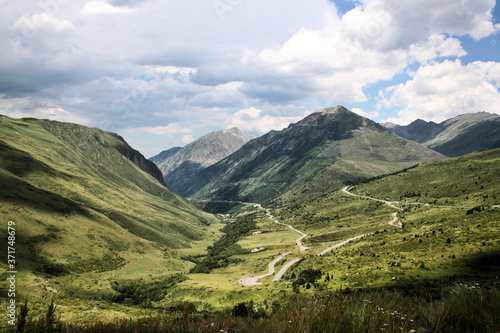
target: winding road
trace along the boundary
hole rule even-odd
[[[252,286],[257,285],[262,283],[256,282],[265,277],[272,275],[275,271],[274,267],[276,263],[292,252],[287,252],[289,253],[282,254],[275,259],[269,263],[269,268],[268,273],[256,276],[252,276],[243,278],[239,280],[239,284],[240,283],[247,286]],[[265,210],[268,217],[277,224],[285,226],[301,235],[296,241],[297,246],[298,246],[300,251],[304,251],[310,248],[305,246],[300,242],[308,235],[303,232],[296,229],[290,225],[279,222],[271,213],[270,209],[263,208],[260,204],[253,204],[255,208],[257,208]],[[290,261],[283,267],[273,279],[272,281],[278,281],[288,269],[290,267],[294,264],[303,258],[298,258]]]
[[[279,222],[278,220],[271,215],[270,210],[271,209],[266,209],[266,214],[267,212],[268,217],[276,223],[280,225],[286,226],[293,231],[297,232],[297,233],[301,234],[301,237],[296,240],[297,247],[298,245],[301,252],[309,249],[311,248],[304,246],[303,245],[300,241],[308,235],[296,229],[290,225]]]
[[[290,261],[280,269],[280,270],[273,279],[272,281],[274,282],[279,280],[286,272],[291,266],[301,260],[303,259],[301,258],[297,258]]]
[[[353,186],[347,186],[341,189],[345,194],[352,196],[380,202],[384,203],[397,210],[403,211],[403,208],[397,206],[394,204],[399,204],[422,205],[436,207],[445,207],[447,208],[455,206],[446,206],[429,204],[413,203],[384,200],[362,195],[355,194],[349,191]],[[280,255],[268,264],[269,268],[268,273],[256,276],[245,277],[239,280],[240,283],[247,286],[254,286],[260,284],[258,280],[271,275],[275,273],[275,264],[292,252],[288,252]],[[277,224],[285,226],[301,235],[296,241],[297,246],[298,246],[301,252],[311,248],[304,246],[301,242],[307,235],[307,234],[294,228],[290,225],[279,222],[271,213],[270,209],[263,208],[260,204],[252,204],[257,208],[265,210],[269,218]],[[342,246],[354,240],[362,238],[372,234],[365,234],[344,240],[320,252],[317,256],[321,256],[334,249]],[[282,267],[272,280],[273,282],[281,279],[281,278],[291,266],[303,259],[304,258],[298,258],[291,260]],[[403,226],[397,215],[398,211],[392,214],[393,219],[387,223],[394,227],[403,228]],[[492,207],[500,208],[500,205]]]
[[[401,211],[403,211],[403,209],[394,205],[396,203],[400,203],[396,201],[394,201],[394,202],[375,198],[363,195],[358,195],[348,191],[353,186],[347,186],[342,189],[342,191],[345,193],[349,195],[363,198],[380,202],[382,202],[392,207]]]
[[[403,211],[404,210],[400,207],[393,205],[400,202],[394,201],[394,202],[375,198],[363,195],[358,195],[351,192],[349,192],[349,189],[353,187],[351,186],[346,186],[341,190],[345,193],[352,196],[359,197],[367,199],[385,203],[386,204],[393,208]],[[397,216],[397,212],[392,214],[393,218],[388,224],[395,227],[401,228],[403,227]]]
[[[289,253],[282,254],[268,264],[268,273],[256,276],[252,276],[243,278],[239,280],[239,284],[240,283],[247,286],[252,286],[257,285],[262,283],[256,281],[271,275],[274,274],[275,270],[275,264],[282,259],[287,255],[291,253],[292,252],[287,252]]]
[[[240,283],[246,286],[254,286],[262,283],[256,281],[260,280],[275,273],[275,264],[292,252],[288,252],[280,255],[268,264],[269,269],[268,273],[255,276],[245,277],[239,280]],[[294,228],[290,225],[279,222],[271,213],[270,208],[264,208],[259,204],[253,204],[255,208],[257,208],[265,210],[268,217],[277,224],[285,226],[301,235],[296,241],[296,243],[300,251],[305,251],[311,248],[304,246],[301,242],[307,235],[307,234]],[[398,202],[378,199],[363,195],[358,195],[348,191],[353,186],[346,186],[341,190],[345,193],[351,196],[359,197],[384,203],[400,211],[404,210],[400,207],[394,205],[400,203]],[[327,253],[352,241],[358,239],[371,235],[372,234],[365,234],[347,239],[328,248],[316,255],[318,256],[322,256]],[[281,278],[292,265],[303,259],[304,258],[296,258],[285,264],[275,276],[272,281],[279,281]],[[394,227],[402,228],[402,224],[397,217],[397,212],[392,214],[393,219],[388,224]]]
[[[357,236],[343,241],[335,245],[324,250],[316,256],[322,256],[328,252],[334,249],[344,245],[350,242],[351,241],[368,236],[369,234],[365,234],[363,235]]]

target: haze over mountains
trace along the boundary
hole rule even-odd
[[[188,181],[194,177],[199,171],[217,162],[231,154],[237,150],[247,142],[253,138],[236,128],[232,128],[221,131],[212,132],[198,139],[182,148],[173,148],[163,152],[149,159],[155,162],[163,173],[165,182],[168,184],[169,188],[177,192],[184,186],[184,182]]]
[[[199,172],[194,178],[181,182],[176,191],[181,195],[197,198],[223,200],[238,200],[256,202],[261,202],[281,196],[287,200],[316,196],[355,181],[396,171],[421,163],[442,159],[446,157],[415,142],[404,139],[388,131],[380,125],[356,114],[340,106],[319,111],[311,115],[281,131],[272,131],[265,135],[250,141],[237,151],[219,162]]]
[[[418,142],[427,147],[437,151],[449,157],[455,157],[476,152],[479,152],[500,147],[500,116],[498,115],[485,112],[464,114],[447,120],[439,124],[433,122],[429,122],[419,119],[406,126],[402,126],[389,123],[382,124],[387,128],[402,137]]]
[[[148,159],[157,165],[162,163],[167,159],[175,154],[180,150],[183,148],[181,147],[173,147],[169,149],[161,152],[161,153],[150,158]]]

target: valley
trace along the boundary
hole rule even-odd
[[[269,263],[269,268],[268,273],[260,275],[247,277],[240,279],[238,282],[246,286],[253,286],[262,283],[256,282],[261,279],[273,275],[275,271],[274,265],[292,252],[288,252],[280,255],[275,259]],[[300,251],[310,250],[310,248],[302,245],[301,240],[308,236],[304,233],[294,228],[290,225],[281,223],[271,214],[271,210],[264,208],[259,204],[246,203],[254,206],[255,208],[264,209],[268,217],[277,224],[286,226],[291,230],[298,233],[302,236],[296,240],[297,245]],[[364,195],[355,194],[349,191],[354,186],[346,186],[341,190],[348,195],[365,199],[381,202],[400,211],[404,211],[404,209],[394,205],[397,204],[401,204],[401,202],[378,199]],[[352,241],[363,238],[372,234],[364,234],[344,240],[320,252],[317,256],[321,256]],[[292,265],[305,258],[296,258],[287,262],[271,281],[273,282],[278,281]],[[403,229],[403,226],[397,217],[398,211],[392,214],[393,219],[388,222],[388,224],[394,227]],[[406,205],[421,205],[434,207],[459,208],[463,209],[465,207],[445,206],[437,206],[425,203],[426,204],[415,202],[410,203],[406,200]],[[262,246],[260,249],[264,249]]]
[[[3,116],[0,175],[5,186],[0,195],[2,217],[16,222],[20,266],[18,276],[19,300],[29,300],[31,327],[43,324],[43,317],[52,299],[57,306],[61,328],[91,330],[97,325],[137,325],[148,324],[151,330],[193,331],[248,330],[253,325],[270,329],[280,321],[297,320],[296,308],[313,301],[332,311],[324,316],[331,316],[339,308],[324,302],[332,296],[343,309],[353,306],[352,315],[359,319],[368,299],[380,308],[390,307],[409,312],[407,305],[417,299],[419,306],[403,325],[409,330],[442,325],[424,310],[439,303],[450,307],[449,299],[459,285],[475,285],[485,300],[498,291],[500,235],[498,224],[500,220],[500,149],[495,149],[449,159],[403,139],[341,108],[333,108],[315,114],[281,133],[275,133],[243,143],[240,149],[191,176],[194,181],[205,175],[217,176],[225,169],[224,177],[217,179],[186,200],[163,185],[157,169],[113,134],[76,125],[36,120],[14,120]],[[390,324],[392,319],[373,309],[371,318],[358,321],[372,326],[374,320]],[[328,129],[343,130],[341,137],[334,134],[325,142],[316,138],[318,131]],[[312,307],[302,310],[308,321],[316,318]],[[406,163],[388,167],[391,158],[404,158]],[[295,144],[295,135],[303,135],[307,147]],[[384,145],[389,153],[369,155]],[[6,258],[2,258],[2,277],[7,275]],[[351,121],[357,124],[354,128],[340,126]],[[199,207],[209,208],[215,215],[202,211]],[[425,318],[426,324],[409,322]],[[460,295],[474,296],[461,289]]]

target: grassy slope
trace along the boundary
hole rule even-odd
[[[292,295],[292,274],[299,276],[300,272],[307,269],[319,269],[324,273],[316,285],[307,290],[303,284],[299,289],[302,294],[345,287],[356,288],[393,287],[411,294],[417,292],[421,294],[438,292],[446,284],[455,279],[488,283],[496,280],[500,273],[498,262],[500,258],[500,209],[492,206],[500,205],[500,150],[486,152],[422,165],[400,173],[358,185],[352,190],[360,194],[366,193],[379,199],[404,200],[457,207],[438,207],[422,205],[403,204],[405,211],[398,214],[406,227],[400,229],[387,225],[396,210],[382,203],[349,196],[339,191],[328,194],[302,204],[295,204],[275,210],[275,214],[281,222],[291,224],[310,235],[304,239],[304,244],[311,247],[307,252],[299,252],[295,242],[297,235],[285,227],[277,226],[260,211],[257,228],[264,233],[257,235],[249,234],[237,243],[248,253],[229,257],[243,261],[213,271],[209,276],[202,274],[188,275],[188,280],[179,284],[169,297],[168,301],[188,300],[206,308],[209,304],[219,307],[229,306],[253,299],[257,305],[263,306],[266,299],[269,304],[273,300]],[[242,277],[264,273],[270,261],[285,252],[293,252],[278,264],[276,271],[292,258],[305,257],[302,262],[293,266],[280,282],[271,282],[273,276],[260,280],[264,284],[253,287],[244,287],[237,282]],[[354,241],[321,257],[315,256],[321,251],[348,238],[372,232],[368,237]],[[481,206],[485,209],[468,215],[470,208]],[[265,247],[264,251],[256,253],[249,252],[257,247]],[[328,281],[324,280],[327,272],[332,278]],[[421,196],[412,196],[414,191],[420,192]]]
[[[356,186],[353,191],[360,194],[367,193],[374,197],[413,202],[459,206],[455,208],[404,204],[405,211],[399,214],[406,227],[401,230],[388,225],[394,209],[381,203],[353,197],[337,191],[304,203],[298,203],[274,210],[273,214],[282,222],[291,224],[310,235],[303,242],[312,249],[306,252],[299,252],[294,242],[298,235],[285,227],[276,225],[260,209],[254,217],[261,234],[252,236],[253,229],[237,243],[243,250],[226,259],[232,262],[229,266],[214,270],[209,274],[186,274],[187,279],[171,288],[163,301],[153,302],[155,306],[165,307],[185,301],[194,302],[199,310],[231,307],[243,301],[254,300],[256,307],[265,307],[275,300],[287,298],[295,294],[293,284],[302,271],[309,269],[320,269],[324,275],[307,289],[304,284],[295,289],[302,294],[335,290],[341,286],[350,288],[393,287],[411,295],[415,292],[431,293],[455,278],[478,282],[482,285],[494,281],[500,274],[499,266],[500,232],[498,226],[500,211],[493,205],[499,205],[500,150],[488,152],[428,164]],[[147,316],[152,313],[140,307],[125,307],[100,301],[77,301],[74,297],[83,295],[87,298],[109,294],[109,283],[129,278],[145,278],[190,268],[194,266],[175,259],[175,255],[163,260],[157,255],[145,256],[138,254],[137,259],[121,268],[97,274],[89,272],[74,279],[58,278],[48,287],[64,286],[66,295],[73,291],[73,297],[59,301],[66,309],[79,307],[79,313],[65,311],[63,319],[93,321],[97,318],[108,319],[112,316],[124,318],[124,311],[128,311],[129,316]],[[261,280],[264,284],[253,287],[245,287],[238,283],[239,278],[266,272],[269,261],[284,252],[293,252],[275,266],[277,271],[290,259],[302,257],[306,259],[291,268],[280,282],[271,282],[272,276]],[[341,247],[322,257],[314,256],[322,250],[347,238],[367,233],[374,234]],[[199,254],[198,249],[181,249],[176,252],[183,256]],[[235,216],[230,219],[238,219],[255,210],[249,205],[240,217]],[[470,209],[479,206],[486,208],[467,215]],[[255,247],[265,247],[264,252],[250,253]],[[33,279],[33,288],[42,286],[42,281]],[[326,280],[326,272],[331,278]]]
[[[494,279],[500,272],[499,266],[490,260],[498,260],[500,256],[500,231],[498,227],[500,211],[493,206],[500,204],[500,149],[486,152],[422,165],[404,172],[356,186],[354,192],[382,199],[426,203],[431,205],[401,204],[405,211],[398,214],[405,227],[402,231],[386,224],[396,210],[382,203],[347,196],[339,192],[319,198],[304,205],[282,209],[279,215],[284,221],[305,228],[313,237],[308,239],[313,243],[317,241],[320,249],[342,239],[373,231],[373,227],[386,230],[344,247],[322,258],[313,258],[303,266],[320,268],[335,276],[334,283],[360,287],[419,283],[457,276],[467,276],[472,279]],[[476,212],[468,212],[474,207],[484,207]]]
[[[4,238],[8,220],[16,222],[16,246],[20,295],[35,297],[56,294],[62,297],[100,297],[112,293],[109,282],[112,277],[125,279],[168,274],[188,270],[191,264],[177,259],[175,249],[193,247],[193,251],[202,251],[218,232],[215,218],[199,210],[167,189],[149,174],[141,170],[121,153],[131,149],[117,135],[99,130],[76,125],[30,119],[18,120],[0,117],[0,136],[0,214],[4,222],[0,229]],[[6,270],[6,252],[0,254],[2,271]]]

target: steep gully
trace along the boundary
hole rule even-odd
[[[268,272],[264,274],[255,276],[245,277],[239,280],[240,283],[246,286],[252,286],[260,284],[259,280],[275,273],[275,264],[281,260],[287,255],[292,252],[288,252],[280,255],[268,264]],[[279,222],[271,213],[269,208],[264,208],[259,204],[252,204],[257,208],[266,210],[267,216],[276,223],[287,227],[301,235],[302,236],[296,240],[297,247],[298,245],[301,252],[311,248],[305,246],[300,242],[308,235],[294,228],[290,225]],[[404,209],[394,206],[394,204],[399,202],[391,202],[386,200],[382,200],[366,196],[359,195],[349,192],[350,187],[346,186],[341,190],[345,193],[349,195],[382,202],[392,207],[401,211]],[[319,253],[317,256],[321,256],[336,248],[340,247],[354,240],[368,236],[369,234],[362,235],[347,239],[328,248]],[[291,266],[304,258],[297,258],[290,261],[281,268],[272,281],[278,281],[286,272]],[[397,212],[392,214],[393,218],[388,224],[395,227],[402,228],[402,224],[397,217]]]

